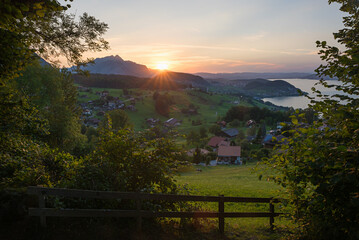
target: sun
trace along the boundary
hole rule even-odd
[[[161,70],[167,70],[169,66],[169,64],[164,62],[160,62],[162,63],[157,63],[156,68],[156,69]]]

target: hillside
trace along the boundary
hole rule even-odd
[[[209,86],[209,83],[202,78],[201,77],[189,74],[166,71],[158,74],[152,78],[142,78],[134,76],[113,74],[92,74],[89,76],[74,74],[75,83],[88,87],[107,88],[115,88],[119,89],[128,88],[157,89],[161,90],[168,89],[178,89],[185,88],[189,86],[198,87],[204,87]]]
[[[133,104],[135,108],[134,110],[125,109],[135,127],[135,130],[142,130],[147,128],[146,119],[150,118],[159,119],[163,122],[170,118],[175,118],[183,122],[177,129],[184,133],[194,129],[198,129],[202,126],[209,127],[221,116],[224,117],[228,110],[233,106],[252,106],[265,107],[273,109],[282,109],[284,108],[266,105],[262,102],[251,98],[209,93],[195,89],[189,90],[176,90],[159,91],[160,94],[167,94],[171,99],[174,104],[170,106],[170,112],[168,118],[158,114],[155,109],[155,101],[153,95],[155,91],[151,90],[137,89],[130,89],[127,96],[122,89],[92,88],[88,92],[79,91],[79,100],[80,104],[84,104],[92,110],[92,114],[89,118],[103,118],[96,115],[102,111],[99,107],[96,108],[88,104],[89,101],[97,101],[100,97],[97,93],[104,90],[108,91],[110,96],[117,98],[125,103],[126,105]],[[197,110],[194,114],[185,114],[182,110],[190,107]],[[133,101],[129,100],[132,98],[136,99]]]
[[[123,60],[120,56],[116,55],[117,56],[109,56],[102,58],[95,58],[94,63],[82,68],[82,69],[91,72],[89,73],[105,74],[128,75],[138,77],[144,77],[148,78],[154,76],[155,73],[144,65],[138,64],[131,61],[127,61]]]
[[[214,91],[219,92],[236,94],[236,93],[259,98],[269,97],[288,96],[298,96],[299,94],[297,88],[291,84],[283,80],[278,80],[272,81],[265,79],[258,78],[256,79],[245,79],[229,80],[217,79],[213,80],[209,80],[212,86],[211,90]]]
[[[154,77],[152,81],[157,82],[159,83],[165,80],[168,80],[173,81],[177,83],[187,85],[191,85],[194,87],[205,87],[210,85],[207,81],[202,78],[202,77],[186,73],[175,72],[169,71],[163,71],[165,72],[161,72]]]

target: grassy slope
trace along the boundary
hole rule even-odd
[[[229,196],[252,197],[280,197],[280,187],[272,182],[258,179],[258,175],[254,172],[255,164],[247,164],[249,165],[239,166],[193,167],[176,177],[178,184],[185,185],[193,190],[193,194],[200,195],[209,195],[216,196],[220,195]],[[277,239],[277,233],[272,234],[268,231],[269,227],[269,218],[239,218],[235,219],[226,219],[226,232],[232,234],[242,236],[237,239]],[[225,203],[225,212],[235,211],[246,212],[259,212],[263,211],[268,212],[269,208],[268,204],[256,203]],[[218,211],[218,204],[204,204],[203,207],[214,211]],[[286,220],[280,220],[276,218],[275,222],[281,224],[286,223]],[[198,168],[202,169],[202,172],[195,171]],[[275,210],[278,211],[278,205]]]
[[[161,94],[167,93],[173,97],[175,104],[171,108],[170,117],[174,117],[183,121],[182,125],[177,128],[181,132],[185,133],[191,130],[197,130],[202,126],[209,128],[220,116],[224,116],[230,107],[235,106],[232,102],[239,99],[238,97],[226,95],[214,95],[210,96],[209,94],[188,90],[185,91],[162,91]],[[143,101],[136,102],[136,109],[139,111],[133,112],[126,110],[126,111],[135,126],[135,130],[141,130],[148,127],[145,124],[145,118],[159,118],[163,121],[169,119],[156,113],[154,100],[152,99],[153,91],[134,89],[130,90],[135,94],[138,93],[145,97]],[[100,97],[94,93],[105,90],[109,91],[111,96],[118,97],[124,101],[122,89],[114,89],[92,88],[92,93],[86,92],[80,92],[78,99],[80,103],[97,99]],[[186,107],[191,103],[197,107],[199,107],[198,111],[199,115],[189,116],[183,115],[180,110]],[[192,126],[192,120],[202,120],[202,125],[196,126]],[[240,105],[247,106],[253,106],[253,105],[241,100]],[[80,96],[87,95],[84,99]]]

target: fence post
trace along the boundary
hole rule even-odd
[[[219,214],[218,221],[219,219],[219,232],[222,234],[224,234],[224,195],[220,195],[219,202],[218,210]]]
[[[42,209],[46,208],[45,207],[45,194],[44,196],[41,192],[38,197],[39,204],[39,208]],[[46,227],[46,217],[45,215],[41,215],[40,218],[40,226],[44,228]]]
[[[138,232],[142,232],[142,221],[141,208],[142,202],[140,193],[138,193],[138,196],[136,200],[137,216],[137,230]]]
[[[270,203],[270,214],[271,212],[270,221],[270,229],[273,230],[274,216],[274,212],[275,214],[274,209],[274,205],[271,201]]]

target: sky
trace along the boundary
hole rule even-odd
[[[86,53],[87,57],[103,57],[111,55],[118,55],[124,59],[133,61],[151,68],[157,68],[160,63],[162,67],[167,65],[169,70],[189,73],[204,72],[216,73],[223,72],[313,72],[321,63],[316,46],[316,40],[325,40],[335,45],[332,34],[343,27],[342,20],[343,14],[339,10],[339,4],[330,4],[325,0],[176,0],[74,0],[70,12],[80,15],[85,12],[108,24],[109,30],[104,36],[110,45],[111,50],[95,53]]]

